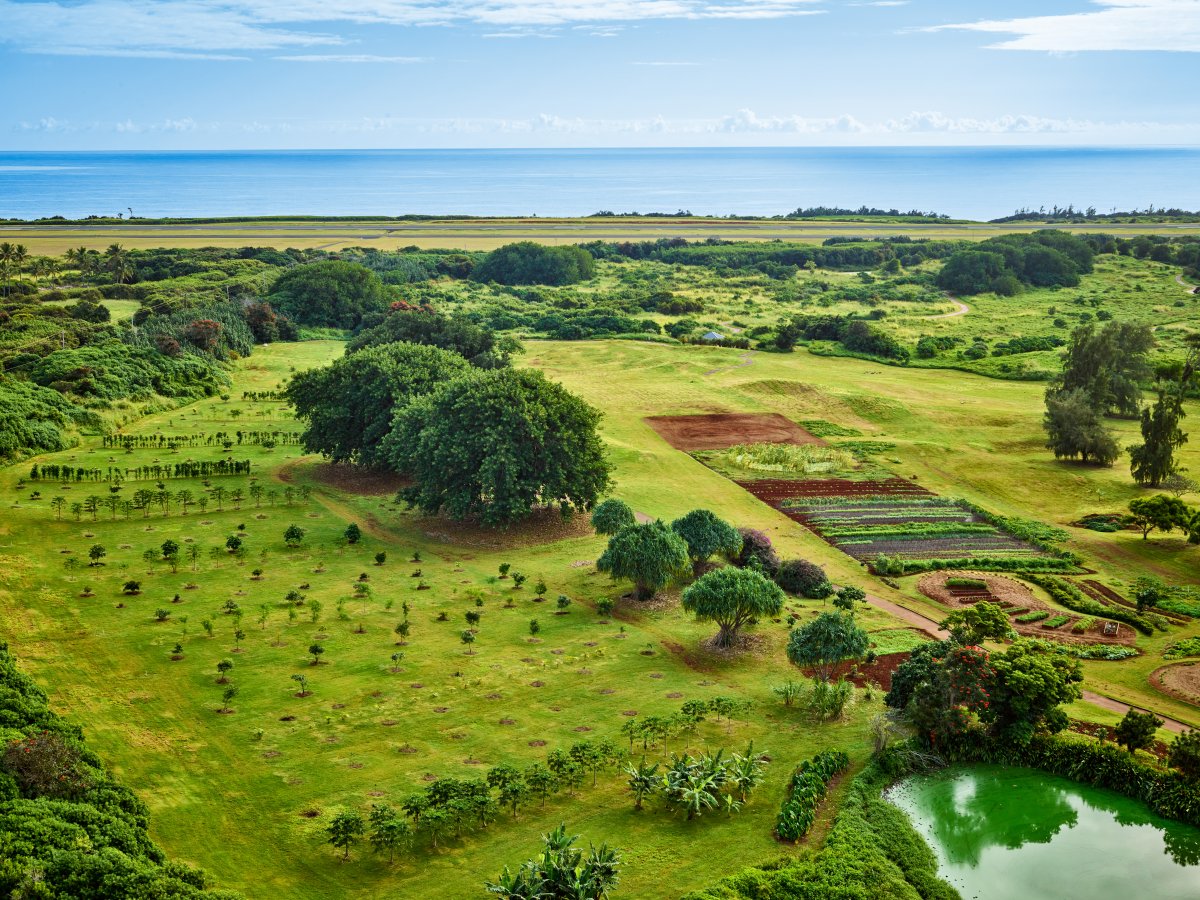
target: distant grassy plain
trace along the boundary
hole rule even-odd
[[[128,248],[230,246],[256,246],[335,249],[356,246],[396,249],[407,246],[488,250],[512,241],[531,240],[548,244],[569,244],[594,240],[633,241],[672,237],[700,240],[715,237],[731,240],[797,240],[817,243],[829,237],[906,235],[934,239],[983,239],[1002,234],[1026,232],[1037,226],[1030,223],[935,223],[805,220],[746,220],[718,218],[632,217],[464,219],[450,218],[407,222],[280,220],[258,222],[196,223],[154,225],[129,222],[123,224],[61,225],[0,223],[0,240],[20,241],[36,253],[58,255],[78,245],[100,250],[115,242]],[[1054,225],[1067,231],[1101,231],[1114,235],[1163,234],[1180,235],[1200,233],[1200,224],[1093,223],[1085,225]]]

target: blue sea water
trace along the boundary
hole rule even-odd
[[[1019,208],[1072,204],[1101,210],[1155,207],[1200,208],[1200,149],[887,148],[286,151],[177,153],[0,152],[0,218],[112,216],[132,209],[139,216],[476,214],[480,215],[585,215],[601,210],[773,215],[818,205],[932,210],[958,217],[985,219],[1007,215]]]

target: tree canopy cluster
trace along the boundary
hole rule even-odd
[[[1094,251],[1087,241],[1069,233],[1055,230],[1042,230],[1028,234],[1004,235],[984,241],[970,248],[957,251],[947,259],[937,277],[938,286],[952,293],[968,295],[991,291],[1004,295],[1019,293],[1024,287],[1077,286],[1081,275],[1092,272]]]
[[[502,246],[488,253],[474,268],[470,276],[473,280],[484,283],[491,282],[507,285],[547,285],[558,286],[572,284],[591,279],[594,275],[594,260],[592,255],[579,246],[550,246],[527,241]]]
[[[388,303],[383,284],[374,272],[362,265],[342,260],[325,260],[296,266],[283,272],[275,281],[268,296],[271,305],[292,320],[303,325],[349,329],[357,327],[368,313],[384,311]]]

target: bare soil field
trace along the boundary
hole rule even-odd
[[[823,441],[780,414],[699,414],[693,415],[647,417],[646,422],[674,448],[686,452],[701,450],[719,450],[743,444],[762,443],[801,444],[825,444]]]
[[[1195,704],[1200,703],[1200,663],[1181,663],[1162,667],[1152,672],[1149,679],[1152,686],[1164,693],[1188,703]]]

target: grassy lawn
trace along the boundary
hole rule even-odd
[[[252,476],[213,478],[231,490],[256,482],[279,496],[180,515],[56,517],[48,503],[61,489],[54,481],[15,487],[30,463],[0,472],[7,508],[0,526],[0,618],[6,639],[64,714],[85,725],[94,747],[151,806],[153,834],[173,856],[204,866],[224,885],[255,897],[482,896],[481,881],[533,854],[541,834],[563,821],[587,839],[618,845],[625,857],[621,897],[673,896],[786,849],[771,839],[771,827],[792,765],[820,749],[840,746],[862,761],[869,752],[868,723],[881,704],[860,691],[845,721],[817,726],[773,698],[771,687],[795,675],[783,658],[787,624],[762,622],[755,650],[727,660],[699,649],[716,627],[690,621],[673,602],[648,610],[621,604],[607,623],[594,610],[594,600],[625,593],[593,569],[604,542],[584,528],[487,536],[405,512],[388,493],[366,494],[339,488],[293,446],[106,451],[94,438],[72,451],[37,460],[84,466],[130,466],[227,456],[253,460]],[[832,577],[936,617],[941,612],[905,578],[897,590],[719,474],[669,446],[643,420],[646,415],[703,412],[779,412],[795,420],[822,419],[895,444],[885,465],[944,496],[968,498],[994,511],[1066,525],[1084,513],[1117,510],[1138,494],[1124,467],[1100,470],[1056,463],[1041,444],[1042,385],[845,359],[742,351],[601,341],[529,343],[520,364],[539,368],[606,412],[602,430],[616,464],[616,494],[646,515],[671,519],[699,506],[770,534],[783,555],[816,559]],[[768,780],[740,815],[712,814],[690,823],[659,809],[635,813],[619,776],[610,772],[572,798],[561,795],[431,850],[424,844],[391,867],[361,846],[346,865],[323,843],[326,824],[337,811],[399,801],[435,776],[482,777],[489,765],[540,761],[549,749],[618,734],[626,712],[669,715],[686,700],[722,695],[751,699],[753,707],[732,723],[705,721],[691,744],[739,751],[751,740],[771,753]],[[212,399],[137,422],[128,433],[203,433],[289,425],[281,403],[239,401],[242,391],[273,391],[292,370],[323,364],[342,352],[338,342],[263,347],[236,365],[231,401]],[[1200,549],[1179,541],[1071,529],[1070,545],[1117,590],[1144,571],[1194,583]],[[1089,687],[1192,722],[1198,712],[1154,693],[1145,682],[1167,643],[1200,630],[1193,626],[1139,641],[1146,654],[1123,663],[1085,663]],[[858,616],[887,649],[906,643],[894,619],[868,608]],[[233,659],[234,713],[222,716],[215,664]],[[170,537],[185,547],[178,571],[141,555]],[[483,602],[478,638],[468,656],[459,637],[478,598]],[[66,568],[95,542],[107,547],[103,568]],[[503,561],[530,577],[522,590],[494,577]],[[292,607],[283,598],[293,589],[322,604],[317,622],[307,607]],[[243,524],[247,551],[240,562],[222,549]],[[291,522],[307,530],[300,549],[287,550],[281,535]],[[68,504],[108,488],[79,482],[64,490]],[[394,646],[404,603],[411,607],[408,646]],[[361,524],[365,539],[350,547],[341,539],[348,520]],[[790,601],[800,619],[820,611],[820,602]],[[312,498],[285,502],[282,490],[308,485]],[[1181,454],[1189,470],[1200,468],[1200,442]],[[307,675],[312,696],[298,699],[293,674]],[[238,644],[228,599],[245,612]],[[326,648],[318,667],[305,652],[315,640]],[[200,481],[174,480],[167,487],[202,492]],[[543,577],[549,602],[536,603],[532,586]],[[121,596],[130,578],[143,582],[140,596]],[[573,599],[565,615],[554,614],[558,593]],[[1132,442],[1133,423],[1120,423],[1120,442]],[[203,549],[194,569],[185,551],[194,544]],[[528,638],[532,617],[542,625],[536,643]],[[648,755],[683,749],[680,738]],[[127,482],[125,496],[154,482]],[[364,572],[369,595],[355,594]],[[179,641],[184,659],[169,659]]]

